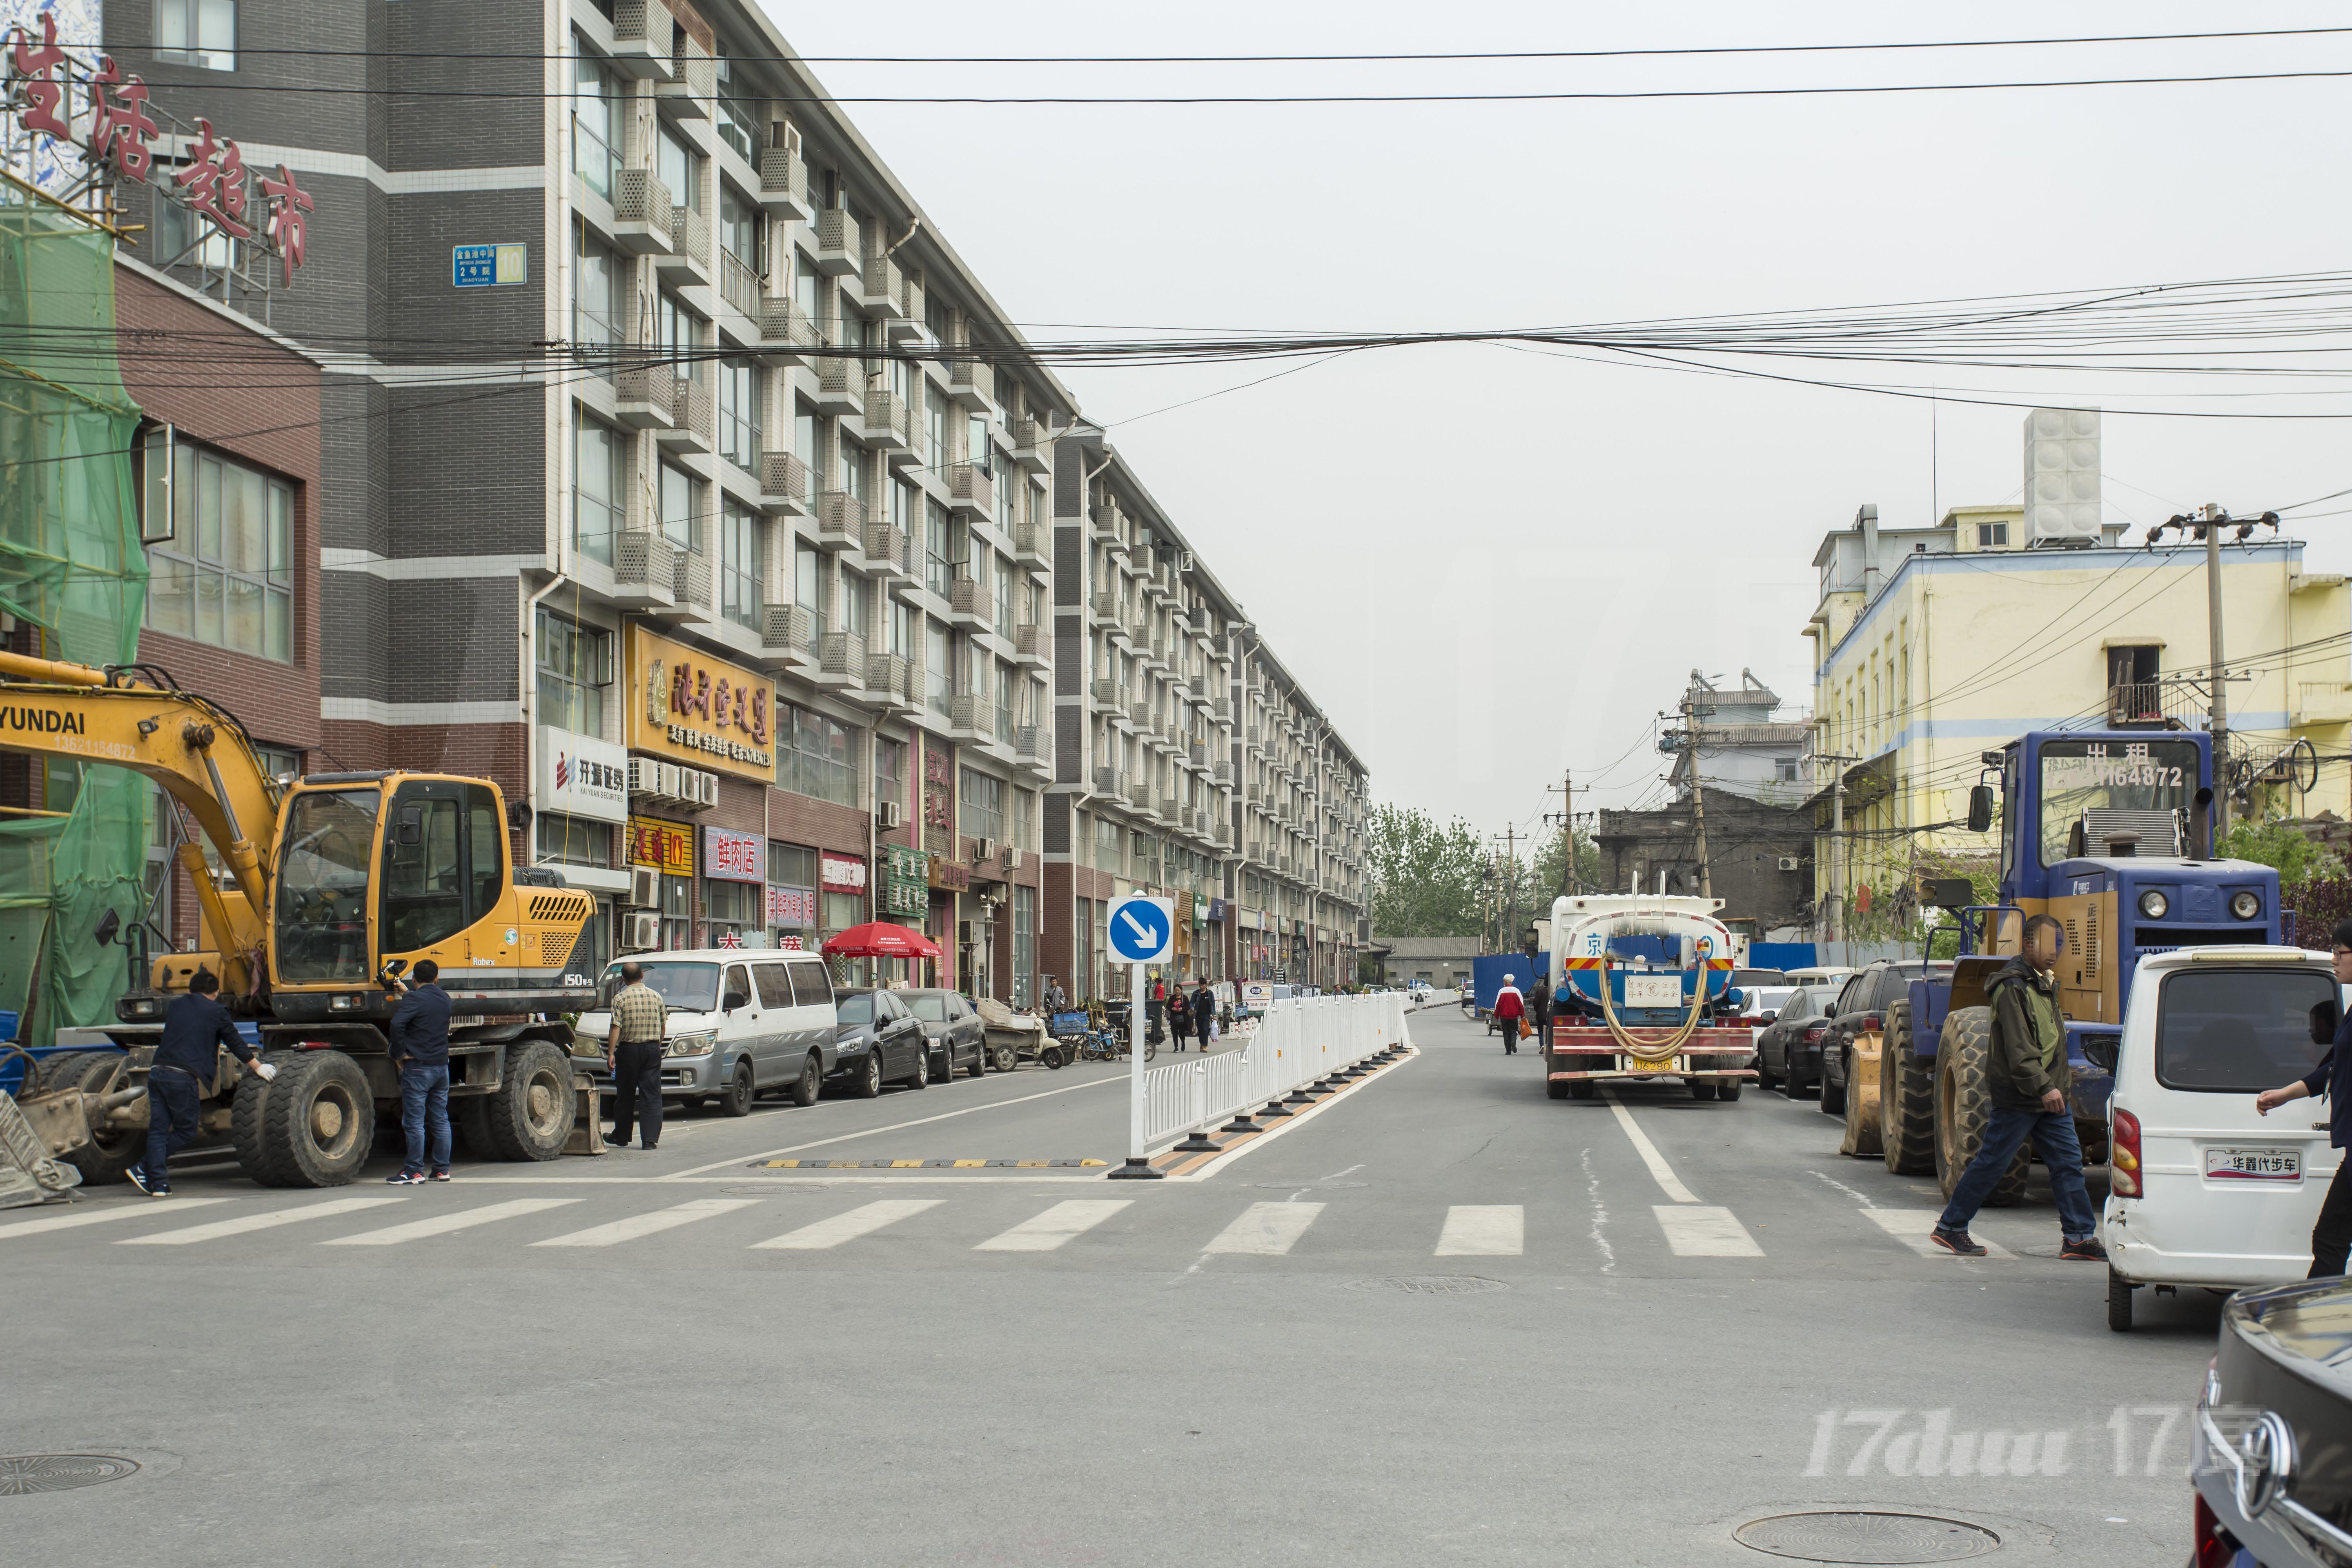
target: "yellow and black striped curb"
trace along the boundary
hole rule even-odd
[[[1103,1167],[1109,1162],[1092,1158],[1040,1160],[976,1159],[811,1160],[785,1159],[753,1162],[749,1168],[759,1169],[876,1169]]]

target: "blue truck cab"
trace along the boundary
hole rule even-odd
[[[2278,874],[2259,863],[2211,858],[2213,790],[2211,737],[2197,731],[2033,731],[1982,755],[1989,775],[1998,771],[2000,800],[2000,902],[1959,911],[1959,955],[1952,973],[1914,981],[1903,1016],[1889,1020],[1880,1113],[1887,1166],[1906,1174],[1937,1171],[1948,1193],[1980,1138],[1985,1117],[1984,1048],[1990,1036],[1985,985],[2021,950],[2022,924],[2032,914],[2051,915],[2067,932],[2055,979],[2075,1081],[2073,1106],[2088,1157],[2103,1148],[2124,1007],[2139,961],[2148,954],[2218,945],[2278,945],[2282,935]],[[1970,825],[1989,827],[1994,787],[1987,781],[1971,793]]]

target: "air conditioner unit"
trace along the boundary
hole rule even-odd
[[[632,795],[657,794],[659,765],[651,759],[630,757],[627,763],[627,791]]]
[[[624,952],[647,951],[658,947],[660,939],[660,916],[654,910],[642,910],[629,913],[621,922],[620,945]]]
[[[976,859],[980,861],[986,861],[995,858],[998,851],[997,841],[992,838],[983,837],[977,840]]]
[[[653,793],[661,797],[673,800],[680,798],[680,769],[675,763],[660,763],[655,765]]]
[[[660,900],[660,872],[654,867],[634,866],[630,868],[630,886],[627,904],[643,909],[657,909]]]
[[[877,804],[875,816],[877,826],[885,831],[899,828],[903,823],[903,808],[899,802],[892,801],[883,801]]]
[[[1778,868],[1781,871],[1797,871],[1800,868],[1800,858],[1793,856],[1778,857]]]
[[[688,804],[708,807],[718,805],[719,788],[719,776],[712,773],[691,769],[681,769],[682,796]]]
[[[1019,848],[1008,847],[1003,850],[1003,864],[1007,874],[1016,874],[1020,871],[1023,862],[1023,853]]]

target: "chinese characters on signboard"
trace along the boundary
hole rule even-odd
[[[924,846],[935,853],[954,851],[954,807],[952,756],[947,750],[927,744],[924,748],[924,770],[922,784],[923,837]]]
[[[704,855],[703,873],[706,878],[740,882],[759,883],[764,882],[765,840],[759,836],[707,826],[703,829]]]
[[[809,927],[815,925],[817,917],[817,894],[814,889],[783,886],[770,886],[766,890],[766,921],[770,926]]]
[[[669,875],[692,876],[695,867],[693,828],[688,825],[646,818],[632,818],[627,825],[629,863],[654,867]]]
[[[636,692],[627,710],[625,743],[629,748],[772,782],[774,773],[773,726],[775,709],[772,681],[635,626],[630,629],[629,663]]]
[[[821,878],[828,890],[862,892],[867,885],[867,867],[862,858],[825,851],[822,858]]]

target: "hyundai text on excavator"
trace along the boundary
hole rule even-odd
[[[352,1181],[369,1155],[380,1107],[396,1115],[400,1087],[389,1058],[388,1020],[399,996],[387,982],[430,958],[453,1001],[450,1113],[473,1149],[516,1160],[550,1160],[561,1152],[575,1123],[567,1014],[593,1002],[593,978],[570,962],[593,903],[551,874],[511,865],[509,815],[499,787],[485,779],[400,771],[270,776],[235,715],[152,666],[92,668],[0,652],[0,749],[126,768],[149,777],[214,848],[220,871],[180,832],[178,854],[200,904],[199,952],[152,951],[146,920],[110,913],[96,935],[123,941],[131,981],[104,1034],[114,1047],[47,1055],[19,1104],[40,1140],[91,1184],[115,1181],[143,1154],[147,1113],[144,1077],[166,1007],[202,966],[220,976],[222,1002],[257,1030],[276,1079],[267,1081],[222,1053],[201,1100],[204,1132],[229,1134],[245,1173],[269,1186],[327,1186]]]

